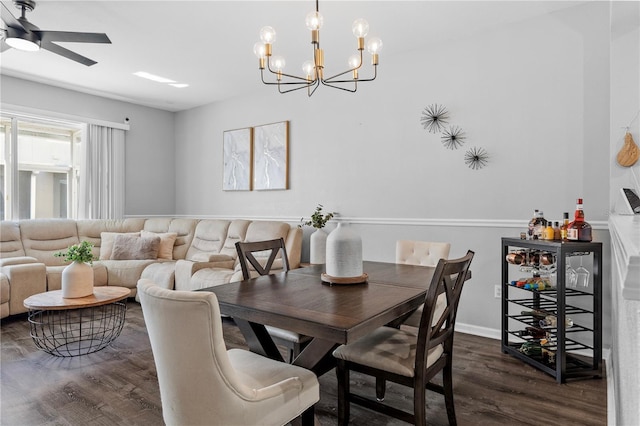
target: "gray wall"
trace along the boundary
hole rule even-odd
[[[272,88],[261,85],[256,71],[255,95],[208,105],[176,114],[176,150],[177,213],[233,217],[272,217],[292,220],[310,215],[318,202],[352,222],[363,238],[364,259],[394,261],[395,239],[406,238],[452,242],[452,256],[462,255],[468,248],[476,251],[473,268],[474,278],[463,295],[459,320],[475,332],[498,336],[500,304],[492,289],[500,282],[500,236],[517,236],[537,208],[544,210],[547,219],[561,220],[562,212],[575,210],[575,197],[584,197],[587,219],[597,227],[596,239],[605,242],[608,275],[609,239],[606,224],[609,208],[609,15],[607,3],[591,3],[521,23],[500,27],[474,36],[402,55],[385,48],[378,81],[362,84],[356,95],[321,87],[310,100],[303,93],[280,95]],[[284,120],[290,120],[290,191],[222,192],[222,131]],[[468,142],[458,150],[445,150],[438,135],[429,134],[420,124],[421,110],[433,102],[446,105],[453,123],[465,129]],[[473,171],[464,164],[464,152],[472,146],[484,147],[490,153],[490,163],[482,170]]]
[[[476,251],[472,278],[462,298],[459,322],[466,330],[497,337],[500,326],[500,301],[494,297],[494,286],[500,283],[500,236],[518,236],[536,208],[544,210],[547,219],[560,220],[562,212],[575,210],[575,197],[584,197],[587,220],[595,226],[595,239],[605,243],[605,307],[610,299],[609,235],[605,225],[609,210],[610,147],[609,142],[609,4],[595,1],[517,24],[501,26],[479,34],[407,54],[394,54],[393,46],[384,46],[378,81],[363,84],[356,95],[321,87],[310,100],[302,93],[282,95],[259,83],[257,69],[252,96],[235,98],[175,114],[2,76],[2,102],[118,122],[129,116],[132,128],[127,133],[126,214],[274,218],[293,222],[310,215],[318,202],[351,222],[363,238],[364,259],[394,261],[395,241],[400,238],[452,242],[451,256],[460,256],[468,249]],[[282,191],[222,192],[222,131],[284,120],[290,120],[290,190]],[[445,150],[438,135],[430,134],[420,126],[421,110],[433,103],[445,104],[451,113],[451,123],[459,125],[466,131],[467,143],[458,150]],[[464,164],[464,152],[475,145],[487,149],[491,160],[485,169],[473,171]],[[611,334],[608,307],[605,313],[605,340]]]
[[[175,204],[174,126],[174,113],[118,101],[1,75],[0,80],[1,95],[0,99],[2,111],[11,111],[11,106],[17,106],[117,123],[122,123],[127,116],[130,120],[130,129],[126,133],[126,176],[125,215],[146,214],[173,214]]]

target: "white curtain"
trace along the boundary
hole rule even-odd
[[[88,124],[86,143],[82,144],[84,149],[81,159],[78,203],[78,217],[86,219],[120,219],[124,217],[125,163],[125,131],[100,125]]]

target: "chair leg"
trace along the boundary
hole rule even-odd
[[[451,426],[457,425],[454,403],[453,392],[452,370],[452,366],[451,359],[449,359],[443,370],[443,387],[445,402],[449,424]]]
[[[414,405],[414,422],[416,426],[426,426],[426,388],[423,384],[419,383],[414,383],[414,397],[413,401]]]
[[[301,416],[301,420],[302,426],[314,426],[315,419],[314,406],[315,405],[313,405],[303,412]]]
[[[386,381],[385,379],[380,377],[376,377],[376,398],[378,402],[380,402],[384,401],[386,390]]]
[[[338,359],[336,371],[338,384],[338,426],[347,426],[350,418],[350,406],[349,395],[350,391],[349,376],[349,371],[344,360]]]

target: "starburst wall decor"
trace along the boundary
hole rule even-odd
[[[453,125],[448,128],[449,129],[444,130],[441,139],[442,144],[448,149],[457,149],[465,142],[466,138],[465,134],[461,127]]]
[[[421,122],[424,128],[431,133],[437,133],[441,132],[444,127],[448,122],[449,114],[446,108],[443,105],[433,104],[428,106],[423,110],[422,115]]]
[[[487,165],[489,157],[487,151],[483,148],[475,147],[471,147],[465,154],[464,160],[468,167],[474,170],[478,170],[482,168]]]

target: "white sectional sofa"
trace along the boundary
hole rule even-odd
[[[131,288],[131,297],[136,296],[136,284],[140,278],[147,278],[168,289],[192,290],[240,280],[242,276],[235,248],[236,241],[258,241],[283,237],[285,241],[291,269],[299,267],[302,242],[302,230],[285,222],[183,218],[130,218],[121,220],[39,219],[15,221],[1,221],[0,226],[0,318],[26,312],[23,301],[32,294],[61,289],[61,272],[67,264],[62,257],[55,257],[54,253],[66,250],[69,246],[86,240],[94,244],[94,255],[99,259],[93,262],[95,286],[111,285]],[[159,251],[156,257],[140,259],[137,253],[126,251],[133,246],[122,248],[126,241],[134,241],[139,237],[160,237]]]

